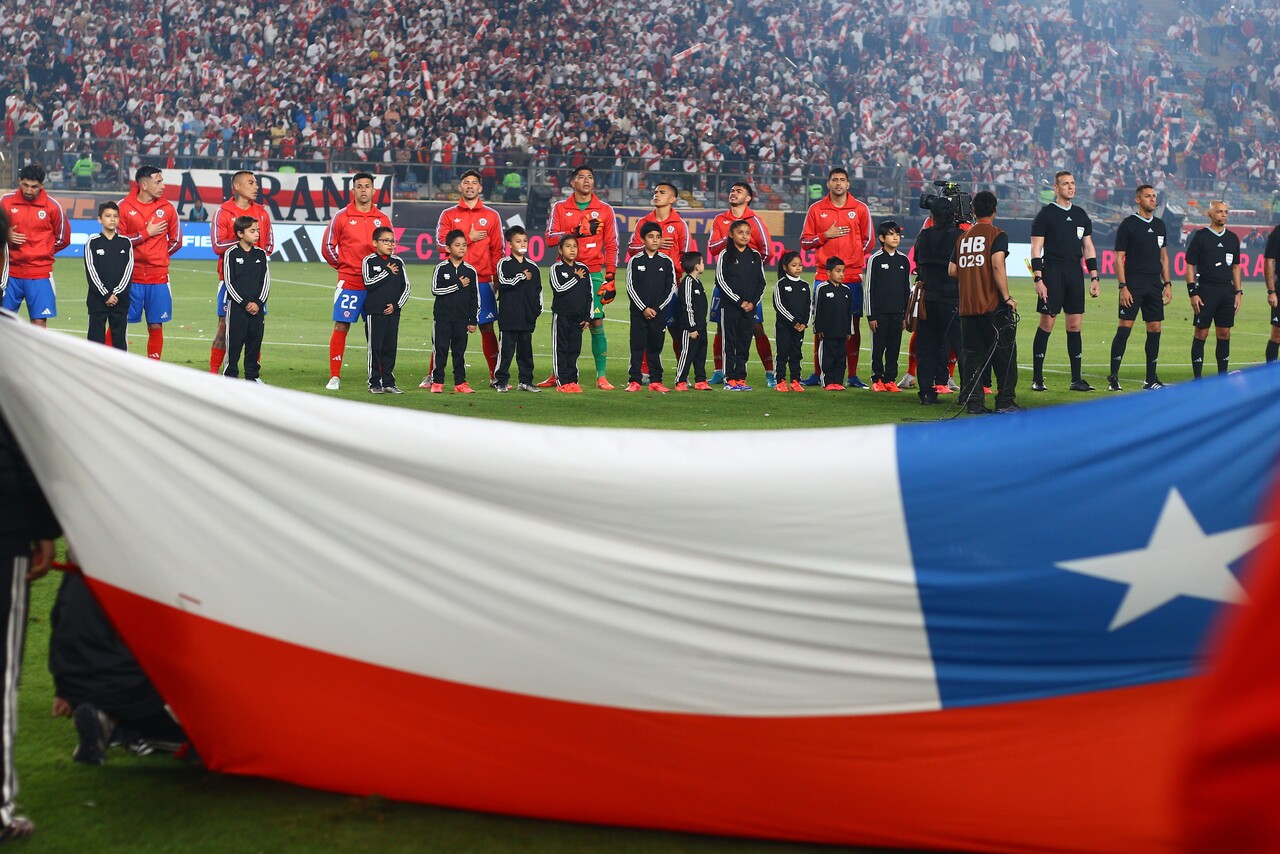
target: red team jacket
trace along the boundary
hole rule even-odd
[[[368,212],[360,212],[352,202],[334,217],[325,232],[322,248],[322,258],[338,271],[339,286],[346,290],[364,290],[362,263],[364,258],[374,250],[372,234],[375,229],[391,225],[390,217],[373,206]]]
[[[175,206],[164,197],[145,204],[138,199],[137,186],[119,203],[120,217],[119,233],[133,243],[134,261],[132,281],[141,284],[163,284],[169,281],[169,258],[182,247],[182,228]],[[152,221],[162,221],[167,229],[154,237],[146,235],[146,228]]]
[[[651,212],[640,220],[636,225],[627,248],[627,260],[643,251],[643,242],[640,236],[640,228],[647,222],[656,222],[662,229],[662,237],[673,239],[674,243],[670,249],[659,249],[660,253],[665,254],[672,262],[677,275],[677,280],[683,275],[681,267],[681,253],[696,250],[696,244],[686,222],[681,217],[677,211],[672,210],[666,221],[657,221],[655,213]]]
[[[771,237],[764,223],[756,213],[747,207],[740,219],[746,219],[751,225],[751,239],[750,246],[760,254],[766,266],[771,263],[772,252],[771,247]],[[729,242],[729,228],[736,219],[730,210],[715,216],[712,225],[711,236],[708,246],[709,263],[722,253]]]
[[[849,194],[844,208],[836,208],[828,195],[809,207],[800,242],[803,249],[816,249],[816,266],[815,281],[820,282],[827,280],[826,259],[839,256],[845,263],[844,284],[860,283],[866,262],[876,238],[867,206]],[[848,226],[851,230],[847,235],[828,240],[823,234],[834,225]]]
[[[213,248],[218,257],[217,270],[219,281],[223,281],[223,257],[227,251],[239,242],[235,233],[234,222],[240,216],[253,216],[258,220],[261,232],[258,247],[262,248],[269,257],[274,252],[274,243],[270,215],[265,207],[256,203],[251,203],[248,209],[239,208],[234,199],[225,201],[215,212],[210,228]]]
[[[27,241],[21,245],[10,246],[8,275],[25,279],[43,279],[51,277],[55,254],[70,244],[69,223],[60,204],[42,189],[34,201],[28,203],[19,191],[5,195],[0,201],[11,222],[12,230],[27,236]]]
[[[480,202],[473,208],[468,207],[460,200],[456,206],[445,209],[440,216],[435,237],[441,259],[446,257],[445,237],[450,230],[459,229],[468,235],[468,249],[464,260],[474,268],[481,282],[492,282],[498,261],[503,257],[505,244],[501,217],[492,209]],[[486,240],[472,243],[469,236],[473,229],[488,232]]]
[[[583,234],[579,238],[579,253],[577,262],[583,264],[593,273],[603,270],[607,277],[615,274],[618,255],[616,218],[612,207],[593,194],[591,201],[585,210],[580,210],[572,196],[553,205],[546,233],[547,245],[553,247],[558,246],[561,238],[579,228]],[[589,233],[589,222],[594,220],[602,223],[594,236]]]

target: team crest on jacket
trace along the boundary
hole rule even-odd
[[[667,232],[670,233],[674,233],[674,225],[668,225],[667,228]]]
[[[483,217],[478,220],[478,223],[482,226],[488,225],[487,224],[487,218]]]
[[[590,217],[593,219],[598,219],[599,217],[599,212],[594,210],[593,209],[590,213]]]
[[[37,213],[37,217],[40,219],[45,219],[47,215],[47,212],[43,210],[39,210]]]
[[[166,215],[163,209],[157,209],[156,214],[157,218],[162,218]]]
[[[848,219],[854,219],[855,217],[855,212],[851,211],[850,210],[847,214]]]
[[[377,227],[381,227],[382,224],[380,219],[375,219],[374,222],[374,226]]]

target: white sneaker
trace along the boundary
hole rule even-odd
[[[255,382],[255,383],[265,385],[264,381],[260,378],[256,378],[252,381]]]
[[[335,376],[330,378],[326,386],[326,390],[338,390],[340,387],[340,378]]]
[[[899,387],[905,389],[915,388],[917,384],[915,376],[909,373],[906,373],[898,384]]]
[[[947,387],[953,392],[958,392],[961,388],[955,383],[954,378],[949,378],[947,383]]]

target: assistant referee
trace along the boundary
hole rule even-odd
[[[1054,181],[1055,199],[1038,213],[1031,227],[1031,263],[1038,301],[1037,309],[1041,316],[1033,345],[1033,374],[1032,391],[1045,391],[1043,368],[1048,342],[1058,314],[1066,311],[1067,348],[1072,374],[1071,391],[1087,392],[1095,389],[1081,377],[1082,349],[1081,329],[1084,310],[1084,286],[1080,271],[1082,257],[1090,276],[1090,296],[1096,298],[1100,291],[1096,254],[1092,239],[1092,223],[1087,213],[1072,201],[1076,191],[1074,178],[1070,171],[1058,171]]]
[[[1146,375],[1143,388],[1149,390],[1163,387],[1156,374],[1164,309],[1172,300],[1167,249],[1167,233],[1165,223],[1154,213],[1157,206],[1157,193],[1151,185],[1143,184],[1135,190],[1136,213],[1129,216],[1118,227],[1115,240],[1116,270],[1119,281],[1119,323],[1112,345],[1108,391],[1121,391],[1118,375],[1130,333],[1140,310],[1146,326]]]
[[[1188,245],[1186,256],[1186,279],[1192,308],[1195,313],[1193,321],[1192,364],[1194,377],[1198,379],[1202,374],[1205,344],[1211,324],[1216,328],[1216,358],[1219,375],[1229,371],[1230,335],[1242,296],[1242,274],[1240,264],[1240,241],[1236,234],[1227,229],[1228,209],[1225,201],[1217,200],[1210,203],[1208,214],[1210,225],[1195,232]]]

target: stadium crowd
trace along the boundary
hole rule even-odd
[[[894,0],[873,10],[839,0],[820,0],[780,10],[764,0],[705,6],[662,0],[639,9],[602,4],[573,10],[562,0],[410,8],[367,0],[323,4],[316,0],[171,0],[158,6],[133,0],[102,9],[86,1],[35,6],[4,0],[5,22],[0,35],[11,61],[1,73],[5,138],[36,137],[31,155],[65,171],[90,139],[126,139],[125,156],[136,161],[171,155],[182,165],[203,157],[230,157],[238,166],[327,159],[450,166],[549,158],[550,164],[683,174],[690,186],[701,172],[754,173],[758,180],[801,184],[833,163],[920,180],[963,171],[982,183],[1009,183],[1065,165],[1098,184],[1128,187],[1160,175],[1275,177],[1280,147],[1280,49],[1274,36],[1280,3],[1253,1],[1152,26],[1139,5],[1083,0],[1046,4],[984,0]],[[1169,92],[1187,79],[1181,59],[1198,48],[1204,20],[1211,21],[1210,51],[1229,41],[1249,58],[1239,70],[1215,72],[1203,88],[1208,126],[1181,116],[1185,101]],[[1256,133],[1248,147],[1227,148],[1225,131],[1247,116]],[[1152,29],[1161,37],[1154,48],[1142,35]],[[112,171],[138,165],[107,162]]]

